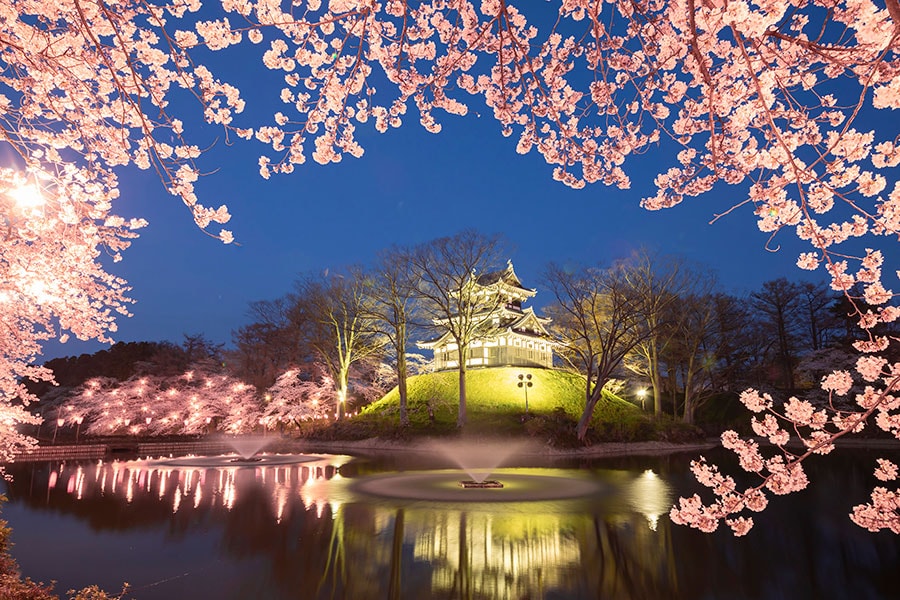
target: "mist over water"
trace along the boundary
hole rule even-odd
[[[272,439],[261,436],[238,436],[236,437],[228,437],[227,442],[244,460],[248,460],[252,458],[268,445]]]
[[[530,446],[526,441],[514,440],[494,440],[474,439],[468,440],[433,440],[424,444],[424,448],[450,460],[468,475],[475,482],[484,482],[497,468],[506,464],[512,458],[520,456],[528,450]]]

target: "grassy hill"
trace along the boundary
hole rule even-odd
[[[525,435],[563,445],[575,444],[575,425],[580,417],[585,403],[584,378],[576,374],[560,371],[535,368],[502,367],[470,370],[467,376],[468,421],[465,432],[499,435]],[[410,428],[401,431],[399,427],[399,394],[396,387],[378,401],[367,406],[354,418],[332,425],[327,432],[317,432],[335,438],[394,437],[455,434],[458,405],[458,374],[455,370],[415,376],[408,381],[408,405]],[[643,414],[636,406],[614,395],[604,393],[594,412],[588,441],[631,441],[674,438],[671,434],[662,432],[672,429],[672,423],[660,423]],[[530,374],[532,385],[528,390],[528,415],[525,414],[525,392],[519,385],[519,374]]]

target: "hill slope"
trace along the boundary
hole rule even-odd
[[[580,417],[584,406],[584,377],[568,372],[537,368],[500,367],[470,370],[467,375],[468,432],[521,433],[525,421],[526,433],[538,434],[535,428],[541,429],[551,421],[559,427],[571,428],[574,436],[574,425]],[[458,373],[454,370],[411,377],[408,382],[408,406],[411,429],[425,433],[454,432],[458,407]],[[645,420],[638,407],[611,394],[604,394],[594,413],[592,426],[603,431],[613,426],[631,429]],[[399,393],[395,387],[380,400],[366,407],[355,420],[360,425],[366,423],[377,429],[399,423]],[[520,375],[531,375],[532,387],[527,389],[529,418],[525,420],[525,390],[518,386]]]

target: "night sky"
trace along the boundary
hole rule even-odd
[[[209,172],[197,185],[201,201],[208,206],[228,205],[234,218],[224,227],[233,231],[238,245],[225,245],[199,231],[179,199],[167,195],[153,172],[122,169],[122,197],[114,207],[120,215],[146,217],[150,222],[119,264],[109,264],[110,271],[127,279],[133,288],[133,318],[120,320],[116,341],[181,341],[183,334],[202,333],[215,342],[230,344],[231,332],[248,322],[247,307],[251,301],[276,298],[288,292],[299,275],[368,263],[376,252],[393,244],[416,244],[472,227],[486,234],[502,233],[509,243],[509,254],[524,285],[539,289],[533,304],[538,308],[552,300],[541,288],[540,275],[548,262],[606,264],[640,247],[681,256],[690,263],[718,274],[721,290],[740,295],[756,290],[765,281],[779,277],[822,281],[825,273],[800,271],[794,264],[799,251],[806,250],[789,230],[777,236],[780,252],[765,249],[768,235],[759,231],[749,205],[710,226],[713,216],[746,198],[746,186],[719,185],[713,192],[666,211],[648,212],[639,207],[640,198],[653,193],[652,177],[674,164],[668,147],[629,160],[624,167],[632,177],[632,190],[619,190],[598,184],[576,191],[552,180],[550,167],[535,152],[522,156],[515,153],[516,136],[503,138],[488,111],[474,99],[467,117],[442,116],[443,132],[435,136],[423,131],[412,108],[400,128],[378,135],[370,122],[359,126],[358,137],[367,152],[361,159],[346,158],[340,163],[321,167],[310,159],[290,175],[275,175],[268,181],[258,175],[257,158],[268,149],[258,142],[238,140],[227,146],[218,128],[204,125],[189,139],[202,147],[215,144],[199,165]],[[227,71],[219,77],[238,84],[248,102],[247,114],[236,125],[256,125],[284,106],[277,102],[280,77],[245,59],[224,63],[226,56],[216,57],[212,68]],[[44,358],[93,352],[104,346],[72,340],[66,345],[47,344]],[[197,106],[188,106],[182,117],[188,124]]]

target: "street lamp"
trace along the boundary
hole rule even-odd
[[[645,400],[647,395],[647,391],[646,388],[640,388],[637,392],[637,396],[640,398],[641,402],[642,410],[645,410]]]
[[[525,410],[526,416],[529,412],[528,403],[528,388],[533,386],[532,378],[532,374],[519,374],[518,377],[519,382],[518,382],[517,386],[524,389],[525,397]]]
[[[53,443],[55,444],[56,439],[58,431],[58,428],[64,424],[65,420],[64,418],[57,418],[56,425],[52,442]]]

